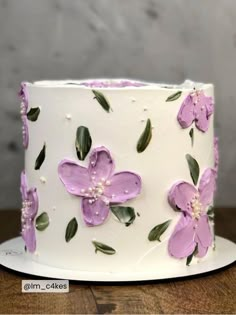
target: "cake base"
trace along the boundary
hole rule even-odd
[[[236,260],[236,246],[233,242],[218,236],[216,238],[217,250],[205,261],[201,261],[200,263],[186,266],[184,261],[182,266],[177,269],[165,271],[165,275],[161,270],[152,270],[144,272],[122,272],[118,273],[106,272],[90,272],[62,269],[52,267],[34,262],[25,253],[23,240],[19,237],[6,241],[0,245],[0,264],[10,269],[27,274],[56,279],[63,279],[85,281],[122,282],[131,281],[137,281],[154,280],[178,278],[191,276],[208,272],[224,267],[232,263]]]

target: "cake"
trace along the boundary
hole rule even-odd
[[[22,82],[20,91],[23,144],[25,151],[25,167],[21,175],[22,213],[22,235],[25,245],[25,251],[32,261],[63,269],[92,272],[108,272],[116,275],[122,272],[144,272],[150,270],[158,270],[164,275],[167,270],[198,263],[209,258],[215,249],[213,197],[216,186],[218,162],[218,142],[214,135],[213,118],[214,114],[213,85],[186,81],[180,85],[170,85],[119,79],[114,80],[101,79],[95,80],[40,81],[32,83]]]

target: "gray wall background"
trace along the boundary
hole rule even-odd
[[[220,206],[236,206],[235,184],[236,180],[236,41],[236,0],[228,0],[104,0],[0,0],[0,143],[1,152],[0,159],[0,208],[20,208],[19,175],[23,165],[23,151],[21,147],[21,122],[19,112],[19,101],[16,93],[22,80],[32,81],[43,79],[54,79],[100,77],[132,77],[147,80],[174,83],[180,83],[186,78],[214,83],[216,95],[216,117],[215,121],[216,131],[220,138],[220,148],[221,160],[218,193],[216,204]]]

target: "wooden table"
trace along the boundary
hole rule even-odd
[[[129,284],[92,284],[81,282],[70,282],[70,293],[60,294],[43,293],[33,294],[21,294],[21,281],[24,279],[37,279],[37,277],[24,275],[7,269],[0,266],[0,313],[3,314],[43,314],[59,313],[62,314],[101,314],[105,313],[124,314],[136,314],[183,313],[196,313],[200,314],[205,313],[232,313],[236,314],[236,264],[226,268],[206,275],[176,280],[155,281],[143,283]],[[236,209],[216,209],[216,234],[236,242],[236,228],[235,230]],[[19,211],[3,211],[0,211],[0,242],[16,236],[19,234],[20,215]]]

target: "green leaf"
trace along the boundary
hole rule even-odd
[[[186,154],[186,158],[188,163],[188,165],[190,172],[191,177],[193,181],[194,185],[197,185],[200,170],[198,162],[189,154]]]
[[[92,141],[89,130],[87,127],[81,126],[77,128],[75,145],[77,154],[79,160],[84,160],[90,150],[92,143]]]
[[[40,108],[38,107],[34,108],[31,108],[27,114],[27,116],[28,120],[32,121],[36,121],[37,120],[40,113]]]
[[[94,98],[95,98],[105,111],[109,113],[111,110],[112,112],[112,110],[108,101],[104,95],[104,94],[99,91],[95,90],[92,90],[92,91],[95,96]]]
[[[92,242],[95,247],[95,252],[96,254],[98,250],[99,251],[103,253],[108,255],[112,255],[116,253],[116,250],[111,247],[100,242],[94,241],[92,241]]]
[[[36,223],[35,225],[37,230],[40,231],[44,231],[49,225],[49,217],[47,213],[45,212],[43,212],[43,213],[39,215],[36,219]]]
[[[44,145],[38,156],[36,160],[34,169],[37,170],[39,170],[45,159],[46,153],[46,145],[44,142]]]
[[[210,221],[213,221],[214,219],[214,207],[212,206],[211,205],[208,209],[207,214]]]
[[[68,224],[66,229],[65,238],[66,242],[68,242],[74,237],[76,233],[78,228],[78,224],[76,219],[74,216],[74,218],[70,220]]]
[[[110,208],[112,212],[117,218],[119,221],[127,226],[128,226],[133,223],[136,217],[135,213],[134,208],[130,207],[114,206],[111,206]]]
[[[189,133],[190,139],[191,137],[191,143],[193,147],[194,144],[194,130],[195,129],[191,128]]]
[[[193,258],[193,256],[196,256],[198,252],[198,246],[197,244],[192,254],[189,255],[186,260],[186,265],[189,266]]]
[[[147,147],[151,140],[152,136],[152,128],[150,119],[148,119],[146,123],[146,124],[145,128],[138,141],[137,146],[137,152],[140,153],[144,151]]]
[[[157,241],[161,242],[160,238],[161,236],[166,230],[170,224],[171,222],[171,220],[168,220],[163,223],[156,226],[151,230],[148,236],[148,240],[151,241]]]
[[[166,100],[166,102],[175,101],[176,100],[181,96],[182,92],[183,91],[179,91],[169,96]]]

